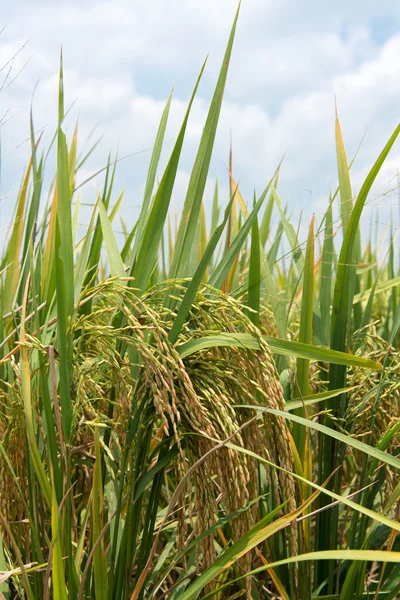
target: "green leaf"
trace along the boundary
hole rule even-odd
[[[52,508],[52,490],[41,459],[36,441],[34,426],[34,415],[32,403],[30,365],[26,345],[26,337],[25,328],[26,310],[28,299],[28,293],[29,287],[27,282],[24,296],[20,334],[21,354],[20,368],[21,372],[21,387],[22,397],[26,427],[26,433],[28,441],[30,456],[42,494],[48,508]]]
[[[95,435],[95,451],[96,459],[94,467],[93,478],[92,509],[92,526],[93,544],[97,544],[93,557],[94,583],[95,598],[98,600],[107,600],[108,594],[107,565],[103,539],[99,539],[103,526],[103,491],[101,467],[101,458],[99,434],[98,428],[96,428]]]
[[[334,251],[333,229],[332,222],[332,204],[330,200],[329,206],[325,215],[325,226],[323,247],[322,251],[319,298],[321,318],[323,333],[323,344],[328,345],[330,341],[330,328],[331,312],[332,290],[333,261]]]
[[[51,522],[52,526],[52,588],[54,600],[67,600],[68,596],[65,581],[63,560],[61,546],[60,521],[55,493],[52,493],[52,500]]]
[[[376,280],[374,285],[370,288],[366,289],[362,292],[354,296],[353,300],[353,304],[361,302],[368,299],[371,293],[374,292],[375,295],[379,293],[394,289],[400,286],[400,276],[392,278],[380,283]]]
[[[335,121],[336,143],[336,149],[338,170],[339,182],[340,199],[341,215],[344,234],[348,226],[353,206],[352,196],[352,192],[348,162],[341,130],[338,114],[337,107],[335,107]]]
[[[93,209],[89,224],[81,246],[80,253],[75,265],[75,271],[74,276],[75,282],[74,301],[77,303],[81,293],[84,280],[87,274],[86,269],[94,227],[94,224],[97,212],[97,205],[95,205]]]
[[[70,372],[72,368],[72,343],[67,332],[69,318],[74,314],[74,282],[73,245],[71,215],[71,206],[69,186],[68,157],[65,135],[59,127],[58,142],[57,175],[58,197],[58,206],[55,241],[55,254],[56,291],[57,299],[58,346],[60,357],[60,398],[62,410],[62,418],[65,437],[68,441],[72,418],[72,410],[70,394]]]
[[[98,196],[97,204],[99,211],[100,220],[108,258],[111,274],[114,277],[125,278],[125,268],[119,252],[114,233],[103,202],[100,196]]]
[[[366,358],[337,351],[325,348],[288,340],[284,340],[267,336],[262,337],[268,344],[272,352],[283,355],[304,358],[310,360],[325,362],[349,366],[355,366],[377,370],[381,370],[381,364]],[[260,345],[258,339],[253,335],[245,333],[222,333],[202,338],[194,339],[177,346],[181,358],[185,358],[198,351],[215,347],[235,347],[247,349],[260,350]]]
[[[146,224],[149,212],[149,208],[152,195],[160,157],[163,145],[168,119],[172,97],[173,90],[171,90],[162,114],[153,149],[148,172],[140,215],[135,227],[137,231],[134,244],[132,258],[135,259],[137,252],[141,245]]]
[[[90,284],[97,275],[99,267],[100,261],[103,238],[103,233],[99,216],[97,220],[92,238],[86,269],[86,277],[84,283],[84,287]],[[108,210],[115,176],[116,160],[112,172],[111,170],[110,154],[108,157],[107,166],[101,171],[105,170],[105,179],[102,194],[102,200],[107,211]],[[83,312],[87,314],[91,311],[91,303],[90,301],[84,305]]]
[[[261,221],[260,228],[260,241],[263,248],[265,248],[266,243],[270,234],[270,229],[273,210],[274,204],[274,197],[272,192],[268,199],[263,216]],[[278,187],[279,175],[279,169],[273,183],[275,191]]]
[[[296,409],[304,405],[306,406],[315,404],[338,396],[343,393],[349,392],[357,388],[357,386],[353,386],[334,390],[330,390],[313,394],[308,395],[302,398],[295,398],[291,400],[286,402],[286,410],[289,411]]]
[[[218,178],[217,178],[215,183],[212,208],[211,230],[211,234],[213,233],[217,226],[219,219],[220,214],[219,199],[219,187]]]
[[[227,586],[240,581],[245,577],[255,577],[262,572],[282,566],[306,561],[310,561],[314,562],[323,560],[354,561],[368,562],[373,563],[378,562],[387,563],[398,563],[400,560],[400,552],[373,550],[357,550],[345,549],[343,550],[334,550],[311,552],[289,557],[281,560],[272,562],[252,570],[245,575],[234,579],[230,579],[228,583],[217,587],[216,590],[204,596],[204,600],[210,598],[218,593]],[[314,596],[326,600],[337,600],[339,596],[335,595]],[[395,600],[395,596],[392,596],[390,592],[384,592],[384,598],[388,597],[391,600]]]
[[[235,195],[233,195],[224,213],[224,218],[220,225],[215,229],[208,243],[199,265],[195,273],[190,282],[187,290],[178,311],[173,325],[168,336],[171,343],[175,343],[184,322],[190,310],[191,306],[207,268],[210,263],[216,247],[220,239],[229,217],[231,208]]]
[[[130,276],[135,278],[135,285],[141,290],[145,290],[157,256],[157,252],[168,211],[177,171],[188,120],[193,101],[202,75],[205,67],[204,63],[194,88],[177,140],[153,201],[145,228],[140,246],[137,251],[136,261],[132,265]]]
[[[252,227],[251,248],[250,255],[248,286],[248,301],[247,303],[251,311],[249,311],[249,319],[258,327],[259,323],[260,303],[260,265],[261,267],[260,258],[260,240],[257,214]],[[256,203],[254,198],[254,207]]]
[[[3,546],[3,536],[1,530],[0,531],[0,573],[2,572],[6,572],[8,568],[6,562],[5,563],[5,558]],[[5,600],[7,600],[11,597],[9,596],[10,592],[9,587],[7,582],[2,582],[4,583],[0,583],[0,594],[3,594]]]
[[[349,271],[353,263],[353,254],[360,217],[370,190],[384,162],[400,132],[400,124],[394,132],[369,173],[361,189],[351,215],[348,227],[345,233],[343,242],[340,253],[333,300],[331,334],[331,347],[336,350],[344,350],[350,310],[349,309],[354,299],[350,295],[350,282]],[[336,370],[332,373],[335,377],[331,384],[334,385],[343,382],[343,371],[342,369],[336,378]]]
[[[27,193],[32,163],[32,158],[27,168],[20,191],[18,195],[17,204],[11,235],[7,250],[7,267],[4,285],[2,292],[2,297],[3,311],[7,313],[11,311],[13,303],[17,290],[20,271],[20,256],[22,241],[24,222],[24,217],[26,209],[26,203]]]
[[[314,217],[312,217],[309,230],[303,276],[303,285],[300,317],[299,340],[301,343],[312,344],[313,334],[312,328],[313,322],[314,281]],[[309,369],[309,359],[298,358],[297,363],[297,381],[301,395],[306,397],[310,392]]]
[[[214,287],[220,289],[230,270],[249,234],[256,219],[258,213],[264,201],[271,183],[269,183],[257,202],[253,209],[229,247],[224,254],[221,260],[214,270],[210,277],[209,284]]]
[[[296,232],[294,227],[287,217],[282,205],[282,202],[278,193],[272,184],[271,188],[272,194],[279,211],[282,225],[287,237],[292,251],[292,255],[297,267],[299,275],[303,274],[305,262],[304,256],[302,250],[302,246],[299,240]]]
[[[184,277],[188,275],[187,270],[192,242],[195,234],[209,168],[222,102],[225,86],[240,7],[240,3],[234,19],[218,80],[205,125],[189,183],[181,218],[168,278]]]
[[[339,432],[329,427],[302,417],[277,410],[265,408],[263,411],[270,413],[300,424],[306,427],[320,432],[360,451],[384,463],[400,469],[400,459],[365,443],[360,441],[357,439]]]

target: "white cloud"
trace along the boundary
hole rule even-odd
[[[400,36],[385,34],[378,30],[400,22],[400,8],[391,2],[328,0],[324,3],[308,0],[307,4],[284,0],[279,3],[262,0],[248,0],[243,3],[213,161],[212,177],[226,178],[224,162],[228,154],[229,138],[232,129],[236,176],[241,182],[246,197],[251,198],[253,184],[260,193],[285,152],[281,181],[282,197],[293,207],[321,210],[319,200],[335,186],[334,99],[336,95],[349,157],[353,155],[367,127],[368,133],[354,170],[354,189],[358,187],[397,123],[400,80]],[[17,145],[27,137],[29,97],[38,78],[40,82],[35,95],[34,112],[37,129],[47,125],[47,139],[55,128],[58,58],[59,46],[63,43],[67,105],[76,99],[73,115],[80,114],[80,133],[84,139],[98,122],[107,133],[92,165],[93,169],[106,162],[108,148],[120,148],[120,156],[150,147],[155,136],[170,84],[177,80],[162,163],[166,161],[183,117],[189,92],[205,53],[211,52],[209,64],[190,118],[177,185],[177,197],[182,198],[205,120],[210,99],[237,2],[233,0],[192,0],[188,3],[172,0],[167,5],[160,0],[133,2],[126,0],[51,3],[43,0],[32,0],[8,5],[9,26],[0,37],[0,65],[5,63],[30,35],[34,36],[28,47],[15,60],[15,70],[21,67],[31,51],[32,60],[13,84],[0,98],[0,116],[9,106],[22,112],[3,127],[3,150]],[[118,185],[128,185],[127,203],[138,204],[149,158],[149,152],[120,163]],[[20,181],[22,156],[30,151],[28,143],[3,161],[3,195]],[[398,147],[382,171],[379,186],[391,179],[398,164]],[[23,21],[17,11],[18,5],[26,11]]]

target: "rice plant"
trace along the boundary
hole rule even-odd
[[[89,187],[75,184],[86,159],[80,160],[77,126],[70,141],[65,134],[63,67],[60,63],[58,125],[51,147],[57,158],[50,194],[46,200],[42,184],[49,150],[43,148],[31,118],[31,157],[19,192],[8,238],[2,250],[0,272],[0,596],[8,599],[187,600],[198,598],[364,599],[400,597],[399,497],[400,435],[399,269],[392,227],[387,256],[382,262],[372,241],[360,239],[360,219],[372,186],[399,133],[399,125],[379,155],[355,199],[352,192],[350,171],[338,115],[336,119],[336,142],[339,183],[320,222],[313,217],[304,244],[278,193],[279,166],[255,201],[246,203],[233,176],[233,152],[229,169],[230,197],[222,203],[216,182],[210,221],[204,195],[239,12],[237,12],[201,139],[177,228],[173,228],[170,205],[187,125],[203,66],[165,170],[156,183],[171,101],[167,100],[152,151],[139,220],[133,225],[125,223],[123,244],[117,244],[114,224],[124,195],[114,188],[117,161],[107,160],[102,188],[92,200],[93,212],[81,239],[77,239],[81,194],[90,195]]]

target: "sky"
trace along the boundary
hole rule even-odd
[[[36,132],[44,131],[44,142],[51,140],[56,124],[59,53],[62,44],[65,75],[66,106],[73,105],[65,128],[70,136],[75,120],[79,116],[80,149],[92,132],[86,147],[98,137],[104,136],[81,176],[88,176],[105,165],[109,151],[127,157],[118,164],[115,199],[122,188],[126,188],[122,213],[129,225],[138,216],[150,154],[164,104],[172,87],[174,92],[160,175],[178,131],[192,89],[206,55],[208,60],[191,115],[173,199],[175,207],[181,207],[236,8],[237,0],[15,0],[3,0],[0,10],[0,129],[1,138],[0,237],[5,235],[29,152],[29,112],[33,94],[33,113]],[[254,189],[260,194],[283,157],[279,189],[283,201],[296,216],[304,210],[304,225],[314,212],[320,218],[337,183],[334,124],[336,99],[349,161],[365,138],[352,169],[353,193],[357,191],[399,121],[400,77],[400,3],[392,0],[303,0],[243,0],[205,200],[210,205],[215,178],[219,176],[221,202],[228,199],[227,162],[231,137],[233,146],[234,172],[246,201],[251,203]],[[397,227],[399,210],[397,174],[400,164],[400,144],[395,145],[371,194],[365,218],[374,220],[383,235],[393,209]],[[82,188],[82,202],[93,203],[98,178]],[[6,85],[1,85],[11,66]]]

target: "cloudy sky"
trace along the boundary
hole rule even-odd
[[[71,133],[74,121],[79,114],[81,147],[95,126],[97,135],[105,134],[85,173],[89,174],[105,164],[109,150],[122,156],[142,152],[119,163],[117,186],[126,188],[124,217],[132,222],[138,213],[151,147],[165,101],[173,85],[175,89],[163,163],[176,135],[191,90],[206,54],[210,55],[190,121],[174,199],[176,206],[181,204],[237,4],[237,0],[3,0],[0,13],[0,67],[0,86],[11,65],[9,80],[0,92],[1,144],[1,166],[0,213],[2,233],[9,218],[29,151],[29,108],[34,87],[38,82],[33,101],[35,128],[50,139],[54,130],[57,105],[57,78],[60,44],[63,48],[67,105],[74,103],[67,129]],[[392,0],[303,0],[243,0],[207,193],[209,202],[214,178],[220,176],[222,199],[227,193],[226,162],[232,133],[236,177],[240,182],[244,196],[251,201],[253,188],[260,193],[284,155],[280,187],[281,197],[293,211],[322,214],[329,193],[336,185],[334,130],[334,103],[336,98],[349,157],[353,155],[366,132],[365,139],[352,172],[354,192],[358,190],[365,176],[399,121],[400,79],[400,3]],[[397,171],[400,166],[400,144],[395,145],[368,205],[371,216],[380,222],[383,231],[393,205],[398,223]],[[86,202],[94,201],[93,181],[84,191]]]

